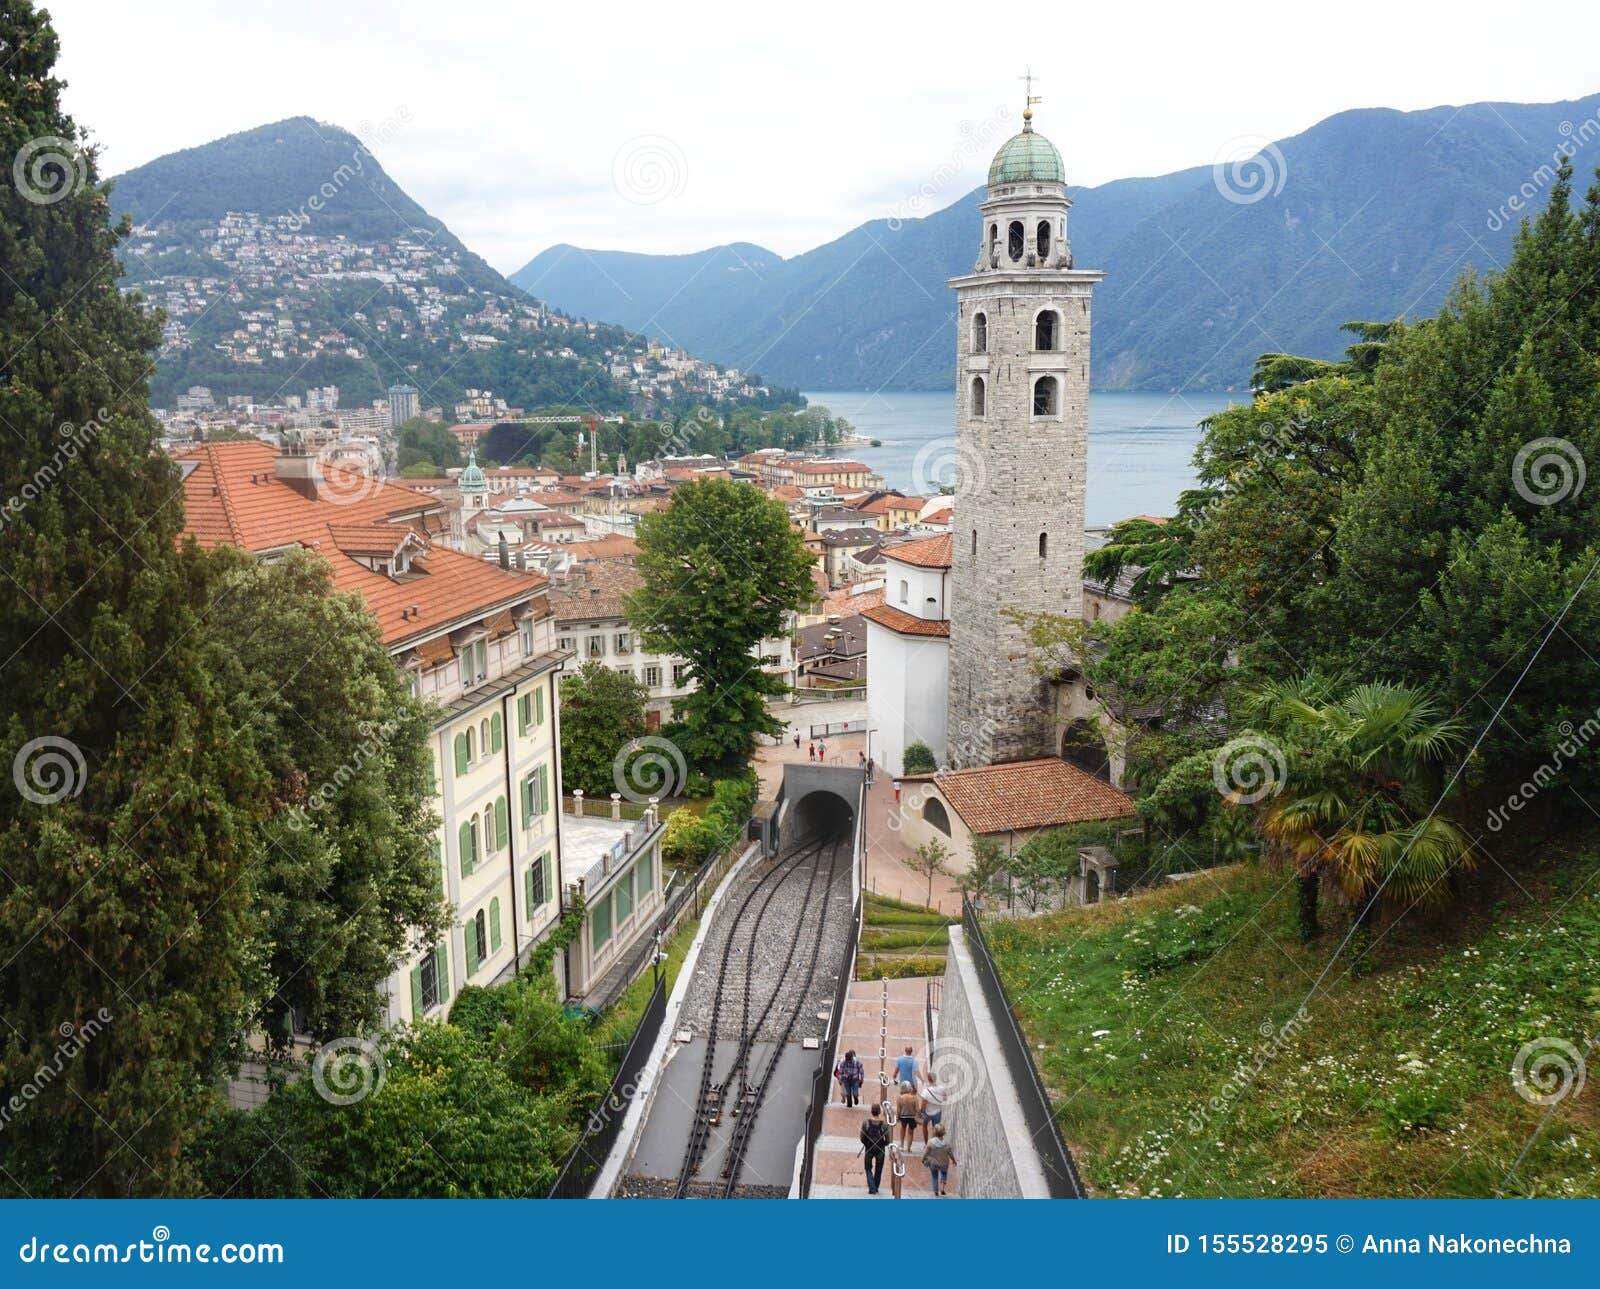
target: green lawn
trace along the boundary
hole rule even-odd
[[[1560,1039],[1583,1054],[1600,1034],[1600,842],[1579,853],[1564,853],[1529,871],[1448,909],[1412,912],[1397,927],[1374,934],[1373,970],[1353,980],[1343,956],[1298,1022],[1297,1009],[1344,933],[1347,915],[1325,898],[1323,935],[1306,947],[1294,938],[1294,887],[1283,875],[1254,868],[1228,868],[1130,900],[986,927],[990,943],[1084,1176],[1093,1191],[1109,1195],[1341,1196],[1508,1195],[1600,1195],[1600,1067],[1584,1088],[1559,1100],[1535,1138],[1548,1107],[1526,1102],[1513,1085],[1512,1067],[1523,1044]]]

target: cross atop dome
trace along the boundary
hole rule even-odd
[[[1025,83],[1025,105],[1022,115],[1024,132],[1031,132],[1032,111],[1033,105],[1042,102],[1042,97],[1033,95],[1032,90],[1032,83],[1034,78],[1030,65],[1022,78]]]

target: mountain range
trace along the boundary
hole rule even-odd
[[[152,396],[157,406],[170,406],[190,385],[264,402],[315,387],[337,385],[344,408],[380,398],[392,382],[403,380],[420,389],[423,408],[437,402],[446,412],[471,389],[489,390],[513,406],[579,405],[595,411],[669,415],[703,402],[766,403],[776,398],[705,364],[681,362],[670,371],[648,353],[645,338],[610,323],[577,320],[511,284],[403,191],[358,137],[337,127],[297,116],[159,158],[112,180],[112,210],[130,215],[135,231],[120,249],[127,282],[167,315]]]
[[[1331,116],[1302,133],[1263,146],[1253,161],[1238,167],[1197,166],[1164,175],[1072,189],[1068,233],[1077,266],[1104,269],[1093,321],[1093,384],[1102,389],[1219,390],[1245,386],[1257,354],[1274,350],[1336,358],[1345,341],[1339,323],[1434,313],[1464,270],[1490,271],[1505,261],[1518,222],[1517,203],[1537,210],[1562,146],[1574,150],[1579,173],[1600,162],[1600,94],[1579,100],[1544,104],[1485,103],[1408,112],[1365,108]],[[824,246],[787,259],[752,243],[737,243],[683,255],[653,255],[553,245],[511,276],[511,281],[579,317],[605,317],[705,356],[803,389],[948,388],[953,380],[953,296],[945,281],[970,270],[977,253],[982,190],[922,219],[869,221]]]

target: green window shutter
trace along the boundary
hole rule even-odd
[[[548,766],[541,765],[537,770],[538,790],[538,812],[541,816],[549,812],[550,807]]]
[[[525,694],[518,697],[517,703],[518,721],[518,735],[526,735],[530,722],[530,696]]]
[[[534,894],[537,871],[537,865],[531,865],[524,873],[524,896],[525,908],[530,918],[538,902]]]
[[[449,979],[449,945],[447,941],[437,946],[434,952],[435,956],[439,995],[442,1000],[448,1000],[450,996]]]
[[[460,868],[462,877],[469,877],[475,869],[477,857],[476,853],[474,820],[469,820],[460,826]]]
[[[500,712],[496,711],[491,717],[491,739],[492,751],[497,752],[501,751],[503,747],[503,720]]]
[[[525,829],[530,827],[533,813],[532,806],[531,779],[525,776],[519,783],[519,791],[521,810],[521,826]]]
[[[433,859],[433,875],[436,892],[440,894],[444,893],[444,878],[442,848],[439,838],[435,836],[431,841],[431,852]]]
[[[501,796],[494,802],[494,819],[496,842],[496,849],[502,849],[507,845],[509,830],[509,815],[508,804],[505,797]]]
[[[501,946],[500,902],[497,896],[491,899],[489,910],[489,926],[490,948],[491,953],[498,951]]]
[[[422,981],[422,969],[420,965],[411,971],[410,975],[413,1013],[413,1019],[420,1019],[424,1012],[424,1001]]]
[[[475,919],[469,919],[465,925],[466,972],[469,977],[476,972],[481,959],[477,938]]]
[[[553,866],[550,853],[546,852],[541,858],[544,881],[544,897],[547,901],[553,897]]]
[[[467,740],[464,733],[455,735],[454,744],[455,770],[458,777],[467,774],[468,764]]]
[[[545,710],[544,691],[542,687],[533,692],[534,703],[535,723],[542,725],[545,719]]]

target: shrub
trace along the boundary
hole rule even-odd
[[[856,976],[859,980],[895,979],[940,976],[944,975],[946,964],[945,959],[937,957],[897,957],[863,956],[857,961]]]
[[[705,859],[711,844],[708,830],[703,819],[687,809],[679,808],[669,815],[662,842],[663,861],[680,868],[695,868]]]
[[[905,774],[931,774],[937,770],[937,764],[931,751],[925,743],[915,742],[906,747],[903,757],[903,769]]]

